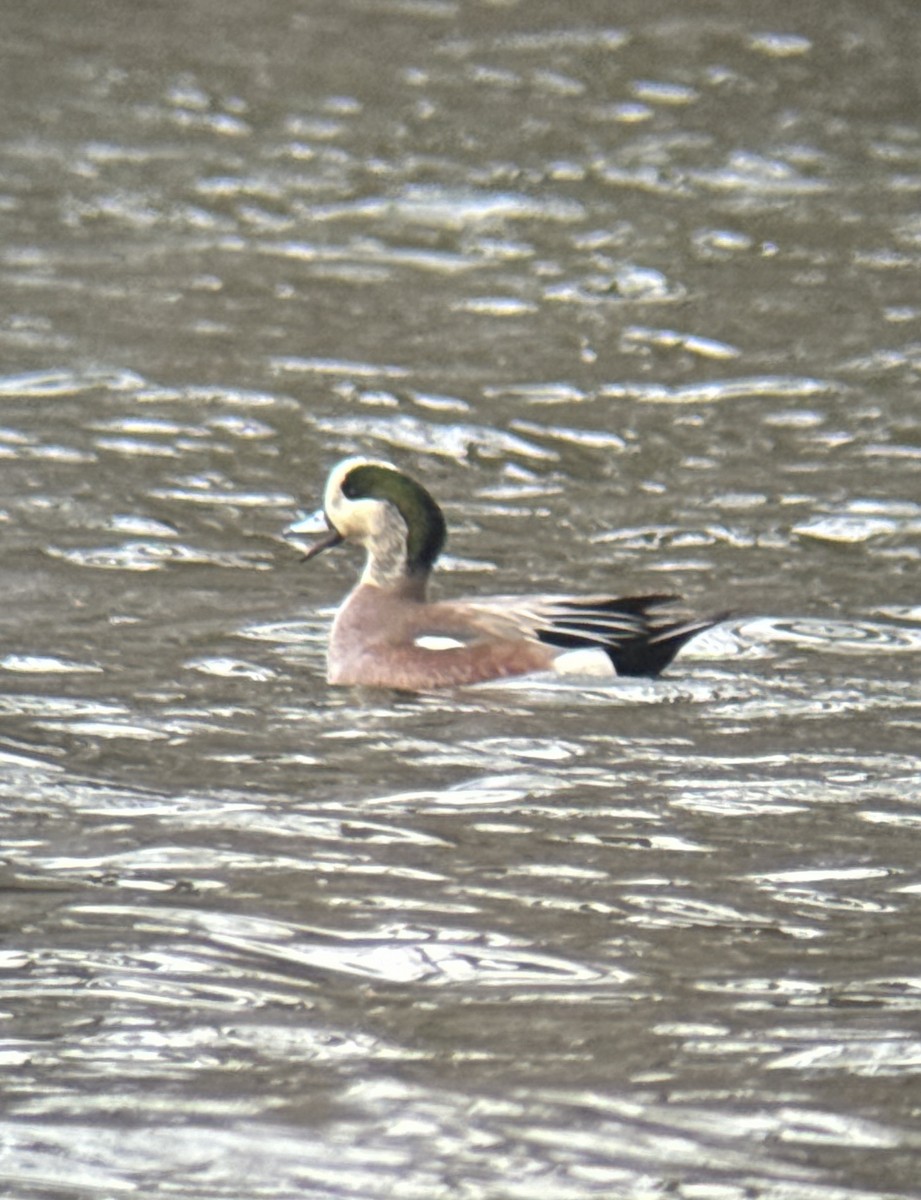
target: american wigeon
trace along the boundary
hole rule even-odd
[[[329,532],[307,550],[306,560],[348,540],[365,548],[366,560],[362,576],[335,615],[329,640],[327,677],[330,684],[371,686],[424,691],[564,668],[567,651],[592,649],[610,674],[657,677],[687,640],[721,620],[722,615],[693,621],[660,615],[659,610],[677,598],[659,594],[627,597],[546,595],[486,597],[462,600],[432,601],[427,598],[428,579],[446,540],[446,524],[441,509],[423,486],[387,462],[352,457],[334,466],[327,483],[323,504]],[[304,532],[304,522],[291,526],[289,532]]]

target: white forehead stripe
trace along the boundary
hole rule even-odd
[[[324,507],[328,513],[340,495],[342,486],[349,473],[356,467],[370,465],[386,467],[390,465],[380,460],[371,459],[360,456],[356,456],[342,461],[334,467],[328,479],[324,497]]]

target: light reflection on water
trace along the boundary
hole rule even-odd
[[[837,23],[767,3],[753,28],[744,14],[621,5],[616,30],[591,2],[551,17],[530,7],[348,3],[275,7],[268,22],[241,5],[197,6],[173,25],[140,8],[129,31],[105,5],[88,9],[86,37],[54,3],[17,14],[1,51],[0,207],[8,229],[0,260],[9,313],[0,320],[0,532],[5,556],[1,636],[0,1062],[6,1067],[0,1174],[12,1194],[50,1199],[138,1193],[183,1197],[697,1197],[840,1200],[916,1194],[918,1078],[918,602],[916,196],[921,149],[906,81],[915,79],[914,17],[852,11],[846,49]],[[326,628],[355,562],[304,567],[282,533],[296,509],[316,507],[329,464],[354,451],[391,457],[424,475],[450,515],[445,591],[669,589],[732,619],[695,641],[661,682],[529,680],[432,697],[331,691],[322,680]]]

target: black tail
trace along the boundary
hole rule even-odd
[[[660,622],[652,614],[652,610],[673,603],[678,597],[659,594],[613,600],[559,601],[555,606],[550,620],[537,634],[543,642],[565,648],[599,647],[607,653],[618,675],[656,677],[665,669],[685,643],[697,634],[721,622],[728,614],[723,613],[706,619]]]
[[[666,668],[687,641],[722,620],[722,616],[689,623],[683,622],[653,629],[647,636],[641,636],[623,646],[606,648],[618,675],[656,677]]]

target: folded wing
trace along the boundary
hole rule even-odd
[[[701,619],[682,617],[663,611],[674,605],[679,598],[666,593],[621,598],[600,597],[578,598],[548,596],[524,600],[520,597],[499,597],[473,603],[484,628],[509,633],[513,627],[516,633],[561,649],[600,648],[607,654],[619,676],[658,676],[689,639],[725,619],[725,613]]]

